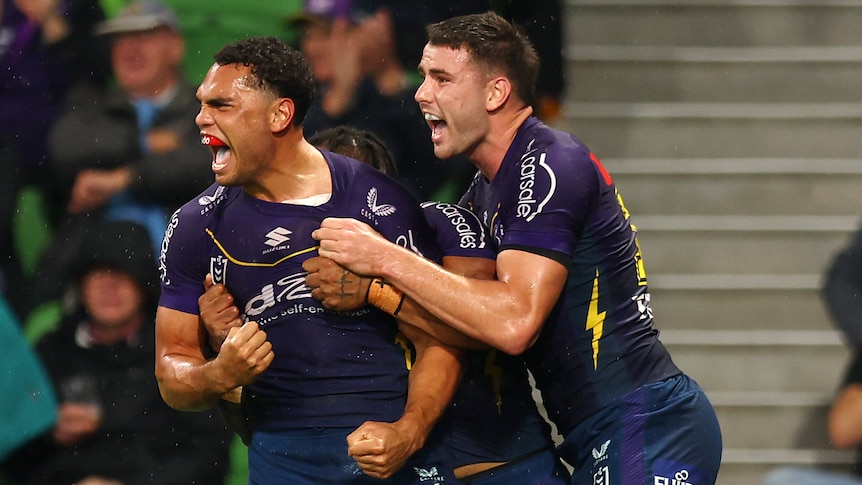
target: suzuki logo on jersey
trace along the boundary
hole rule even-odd
[[[688,470],[682,470],[676,473],[675,472],[673,479],[666,477],[654,476],[654,485],[695,485],[688,482],[689,474]]]
[[[271,247],[276,247],[290,240],[291,231],[282,227],[277,227],[266,234],[267,238],[268,238],[265,242],[265,244]]]
[[[259,315],[268,309],[273,307],[277,304],[289,301],[311,298],[311,290],[305,283],[305,273],[299,273],[279,279],[277,282],[263,286],[257,296],[252,297],[247,303],[245,307],[245,315],[250,318]]]
[[[550,166],[545,163],[546,153],[541,153],[536,158],[535,151],[531,150],[524,154],[521,159],[518,199],[516,210],[516,216],[529,222],[533,220],[535,216],[541,213],[544,207],[554,195],[556,190],[556,176]]]

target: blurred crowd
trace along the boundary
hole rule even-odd
[[[416,69],[425,40],[424,25],[455,15],[493,10],[514,21],[530,36],[542,59],[537,114],[551,124],[559,115],[563,89],[561,0],[511,1],[284,0],[210,0],[204,8],[195,0],[136,1],[118,0],[0,0],[0,162],[4,171],[0,193],[0,322],[12,349],[4,353],[2,424],[16,427],[0,434],[2,473],[17,483],[133,484],[153,481],[143,473],[159,473],[159,483],[223,483],[231,437],[218,418],[208,413],[182,414],[167,407],[160,399],[153,375],[152,328],[158,285],[152,272],[168,216],[213,181],[210,151],[203,147],[194,120],[200,106],[194,93],[221,45],[252,36],[277,36],[296,46],[309,59],[317,85],[317,96],[303,126],[307,137],[342,124],[370,131],[386,143],[396,159],[395,176],[421,200],[455,201],[472,174],[467,163],[442,162],[434,157],[428,129],[412,96],[420,81]],[[23,194],[32,194],[39,203],[21,221]],[[47,237],[43,242],[29,237],[34,226]],[[21,259],[24,252],[35,255],[30,262]]]

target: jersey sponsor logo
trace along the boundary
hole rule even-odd
[[[224,199],[225,186],[218,186],[213,194],[214,195],[204,195],[198,198],[198,204],[202,207],[200,213],[202,215],[204,215],[214,208],[217,203]]]
[[[263,243],[269,246],[274,248],[290,240],[291,231],[282,227],[277,227],[266,234],[268,239]]]
[[[545,162],[546,156],[545,152],[536,155],[535,150],[530,150],[521,157],[520,174],[518,189],[518,201],[516,209],[516,216],[530,222],[540,213],[555,193],[557,183],[555,174],[549,165]],[[545,189],[537,185],[537,178],[543,174],[539,171],[543,171],[547,179],[547,188]],[[546,194],[538,194],[537,190],[547,190]]]
[[[378,205],[378,191],[376,187],[372,187],[369,191],[366,197],[366,201],[369,209],[374,216],[383,217],[391,215],[396,212],[396,208],[394,205],[382,203]]]
[[[420,483],[433,482],[433,484],[428,485],[437,485],[441,483],[445,482],[445,478],[441,476],[439,472],[437,467],[423,468],[417,467],[413,467],[414,470],[419,478]]]
[[[459,237],[459,246],[463,249],[481,249],[486,247],[486,243],[484,233],[480,231],[477,233],[468,221],[467,217],[473,217],[477,226],[479,222],[472,213],[469,213],[452,204],[444,203],[439,203],[434,206],[447,218]]]
[[[594,466],[598,464],[598,463],[607,459],[607,454],[608,448],[612,440],[607,440],[598,447],[600,448],[592,448],[592,455],[595,460]]]
[[[688,482],[689,476],[689,472],[686,470],[682,470],[676,473],[675,473],[673,478],[660,476],[654,476],[654,485],[695,485],[695,484]]]
[[[611,483],[609,467],[607,466],[603,466],[596,471],[593,476],[593,485],[608,485]]]
[[[167,267],[165,263],[170,242],[175,229],[179,223],[179,214],[182,209],[177,209],[172,215],[168,223],[161,246],[158,264],[158,269],[160,274],[160,278],[163,284],[167,286],[171,284],[170,280],[167,276]]]
[[[415,238],[412,230],[408,230],[407,234],[397,236],[394,242],[400,246],[404,247],[421,256],[423,255],[421,251],[415,242]]]
[[[277,304],[282,304],[286,302],[311,298],[311,290],[305,283],[305,273],[298,273],[281,278],[275,282],[264,285],[256,296],[249,299],[245,306],[245,315],[250,318],[259,315],[268,309],[272,308]]]

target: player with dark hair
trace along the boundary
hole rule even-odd
[[[440,425],[456,476],[463,482],[490,484],[522,483],[526,480],[547,485],[567,483],[568,472],[556,456],[549,426],[538,412],[523,361],[492,349],[468,352],[465,373],[452,402]],[[488,236],[475,216],[464,208],[450,203],[426,202],[422,204],[424,213],[435,233],[442,255],[442,265],[451,271],[468,276],[492,279],[494,275],[494,253]],[[382,141],[371,132],[346,126],[340,126],[325,130],[308,139],[320,148],[351,156],[388,174],[395,168],[392,157]],[[201,319],[210,335],[224,335],[230,327],[241,325],[240,313],[224,285],[213,285],[209,277],[205,283],[207,291],[200,299]],[[362,278],[345,271],[339,285],[339,300],[326,302],[341,311],[355,310],[367,304],[371,278]],[[405,299],[398,316],[407,323],[430,318],[422,308]],[[304,267],[312,268],[330,261],[314,257],[304,262]],[[452,330],[435,326],[435,331],[447,331],[447,336],[452,337]],[[465,336],[458,335],[469,345]],[[217,342],[213,349],[219,350]]]
[[[332,484],[378,483],[383,477],[396,484],[451,483],[444,474],[449,467],[434,456],[429,434],[453,394],[460,370],[459,355],[423,333],[404,328],[413,345],[398,330],[395,305],[349,312],[331,312],[311,297],[301,265],[318,248],[310,234],[326,215],[357,217],[374,225],[386,237],[433,259],[438,257],[417,201],[403,188],[378,171],[349,158],[316,149],[305,140],[300,123],[313,94],[310,70],[300,54],[276,38],[251,38],[228,46],[220,52],[197,92],[201,107],[196,119],[204,143],[211,148],[216,183],[174,213],[167,227],[159,261],[162,291],[156,322],[156,373],[163,399],[174,408],[193,411],[210,408],[226,393],[243,385],[242,408],[249,418],[252,433],[249,448],[249,483]],[[229,290],[242,312],[243,325],[229,331],[216,357],[208,361],[204,354],[205,334],[199,320],[198,299],[204,291],[201,282],[208,273]]]
[[[395,160],[381,139],[371,131],[363,130],[344,125],[327,129],[309,137],[309,142],[318,147],[356,159],[372,166],[387,175],[394,176],[397,171]]]
[[[328,217],[313,236],[320,241],[319,254],[364,275],[375,275],[404,293],[454,329],[509,354],[521,355],[535,378],[549,416],[564,437],[559,453],[574,468],[572,484],[596,483],[615,485],[689,483],[701,485],[715,482],[721,459],[721,434],[715,413],[703,390],[674,364],[655,330],[643,260],[630,215],[612,179],[599,160],[577,137],[545,126],[533,114],[538,57],[526,37],[507,21],[492,12],[453,18],[427,27],[428,39],[418,70],[425,77],[415,96],[431,130],[435,154],[442,159],[464,154],[479,170],[460,202],[481,220],[496,241],[496,280],[485,280],[455,274],[386,241],[362,221]],[[308,276],[308,282],[337,280],[337,270]]]

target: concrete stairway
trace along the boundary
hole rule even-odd
[[[831,449],[825,433],[825,415],[850,354],[829,321],[818,295],[822,274],[830,259],[860,224],[862,202],[862,0],[566,0],[567,99],[560,127],[578,135],[603,161],[615,179],[638,228],[650,284],[657,325],[678,364],[705,387],[719,414],[726,443],[719,485],[758,485],[766,471],[780,465],[799,464],[847,470],[854,454]]]

